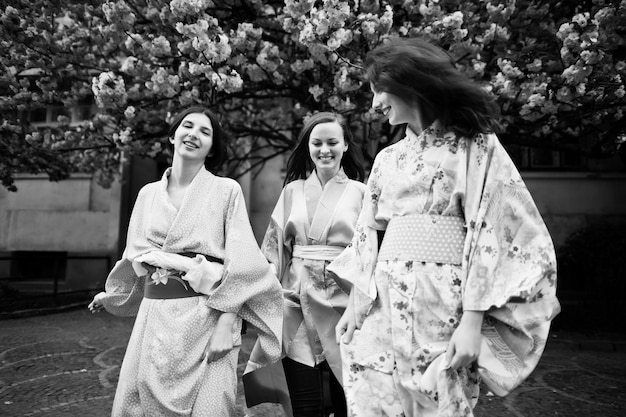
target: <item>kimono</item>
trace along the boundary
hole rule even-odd
[[[342,343],[343,377],[349,416],[472,416],[481,379],[496,395],[505,395],[522,382],[535,367],[544,349],[551,321],[560,310],[556,295],[556,265],[553,244],[543,221],[520,175],[494,134],[481,134],[472,139],[459,137],[436,122],[417,136],[408,128],[404,139],[377,154],[368,182],[364,204],[351,245],[327,268],[353,284],[356,330],[350,344]],[[445,369],[444,359],[447,345],[465,310],[484,311],[481,352],[476,364],[456,370]],[[418,258],[406,258],[397,249],[385,250],[387,237],[405,242],[404,247],[413,245]],[[390,231],[393,224],[407,224],[416,223],[414,229]],[[447,261],[445,246],[459,252]],[[382,244],[379,249],[379,236],[383,234]]]
[[[312,367],[326,360],[338,381],[341,382],[342,374],[339,347],[335,339],[335,326],[345,310],[351,286],[350,282],[340,279],[325,268],[351,242],[355,224],[360,212],[366,184],[348,179],[342,168],[337,175],[328,181],[323,188],[316,174],[312,173],[307,179],[294,181],[285,186],[277,202],[262,244],[261,250],[274,267],[283,289],[284,305],[283,354],[298,362]],[[246,373],[263,366],[257,355],[253,352]],[[246,374],[244,381],[247,394],[257,389]],[[248,398],[248,406],[263,402],[279,402],[269,399],[252,401]]]
[[[112,314],[123,316],[137,315],[122,365],[112,412],[112,416],[235,416],[236,370],[243,318],[258,329],[260,349],[271,360],[279,360],[281,353],[282,323],[282,298],[281,289],[259,249],[251,229],[241,188],[234,180],[216,176],[202,168],[191,183],[178,210],[172,204],[167,191],[169,168],[160,181],[146,185],[141,189],[132,212],[125,251],[107,278],[103,306]],[[162,299],[144,298],[144,286],[168,282],[166,276],[159,275],[167,266],[160,263],[183,259],[180,253],[193,253],[205,269],[191,267],[188,280],[180,283],[191,287],[201,295],[184,298]],[[221,359],[207,363],[202,357],[217,320],[222,312],[237,313],[232,332],[234,349]],[[147,270],[137,261],[148,262],[150,258],[158,269],[150,275],[139,276]],[[223,261],[223,265],[209,267],[203,256]]]

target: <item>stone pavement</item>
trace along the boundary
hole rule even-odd
[[[132,319],[118,318],[105,313],[92,315],[85,308],[49,315],[6,320],[0,320],[0,416],[10,417],[17,416],[109,416],[120,365],[132,325]],[[475,414],[479,417],[600,416],[626,416],[626,336],[607,336],[602,339],[592,339],[582,334],[554,331],[543,358],[538,367],[528,380],[508,397],[500,398],[483,393]],[[282,409],[276,405],[266,404],[247,409],[244,404],[241,387],[239,389],[237,417],[283,417]],[[253,341],[253,331],[244,338],[239,369],[242,372]]]

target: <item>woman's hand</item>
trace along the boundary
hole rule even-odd
[[[448,345],[444,363],[446,368],[455,370],[461,367],[467,367],[477,360],[481,347],[481,328],[484,312],[480,311],[465,311],[462,317],[458,327],[454,332]]]
[[[356,328],[356,320],[354,312],[354,297],[353,292],[351,292],[346,309],[344,313],[338,322],[335,328],[335,332],[336,340],[338,344],[342,342],[347,344],[352,340],[353,334]]]
[[[202,360],[207,360],[208,362],[217,361],[226,355],[233,349],[232,328],[236,318],[236,313],[222,313],[217,322],[214,330],[208,341]]]
[[[104,292],[99,292],[99,293],[95,295],[92,301],[88,306],[88,308],[92,314],[100,311],[104,309],[104,307],[102,301],[106,295],[106,293]]]

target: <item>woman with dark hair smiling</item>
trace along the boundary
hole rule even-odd
[[[144,186],[139,193],[130,220],[125,252],[107,278],[105,291],[96,295],[89,307],[93,313],[103,308],[117,316],[137,316],[122,365],[112,412],[112,416],[235,416],[236,373],[243,318],[259,329],[259,346],[269,360],[278,360],[281,353],[280,343],[282,330],[282,297],[280,287],[258,247],[251,229],[241,188],[234,180],[217,176],[207,170],[219,168],[225,157],[225,136],[216,117],[207,109],[193,106],[177,115],[170,126],[169,139],[173,146],[172,166],[166,170],[161,180]]]
[[[283,342],[285,357],[282,362],[293,413],[298,417],[323,417],[333,413],[335,417],[346,416],[345,398],[341,385],[341,361],[334,329],[345,308],[350,290],[350,284],[327,272],[326,267],[345,247],[352,238],[355,223],[361,208],[365,186],[362,182],[364,173],[361,151],[352,138],[350,129],[344,117],[336,113],[320,112],[307,118],[298,136],[298,143],[288,161],[284,187],[272,214],[262,245],[262,251],[276,269],[278,278],[282,284],[285,303]],[[244,378],[249,406],[256,403],[250,400],[255,392],[248,373]],[[253,354],[250,361],[251,369],[256,365],[257,356]],[[324,382],[329,379],[329,395],[325,395]]]
[[[365,60],[366,76],[373,93],[373,105],[392,125],[406,126],[405,138],[378,153],[369,178],[363,206],[351,245],[327,268],[353,284],[349,304],[336,329],[336,337],[341,343],[344,388],[350,416],[472,416],[481,378],[492,392],[503,396],[522,382],[535,367],[545,347],[550,323],[560,308],[556,298],[556,265],[553,244],[542,219],[518,171],[493,132],[498,128],[496,104],[487,93],[457,70],[449,55],[438,47],[420,39],[393,39],[369,53]]]

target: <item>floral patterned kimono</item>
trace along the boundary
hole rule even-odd
[[[445,131],[436,122],[418,136],[408,129],[404,139],[382,151],[376,158],[369,180],[363,209],[351,245],[327,268],[353,284],[357,328],[351,343],[341,344],[345,391],[351,416],[471,416],[477,400],[480,379],[497,395],[504,395],[521,383],[535,367],[545,347],[550,323],[560,309],[556,296],[556,264],[552,241],[537,209],[517,170],[495,135],[480,135],[470,140]],[[483,342],[477,364],[454,371],[444,369],[444,353],[464,310],[486,311],[482,329]],[[388,239],[400,244],[391,251],[384,249]],[[378,234],[384,233],[381,250],[387,252],[379,257]],[[415,224],[410,228],[390,229],[393,224]],[[403,256],[406,247],[415,249],[413,257]]]
[[[312,173],[306,180],[293,181],[284,188],[274,209],[262,246],[262,251],[275,268],[282,285],[285,302],[284,316],[283,349],[286,356],[298,362],[312,367],[326,360],[338,380],[342,378],[340,353],[335,338],[334,328],[346,307],[351,284],[327,272],[326,267],[351,241],[355,224],[361,210],[365,184],[349,179],[342,169],[323,188],[316,174]],[[264,365],[257,362],[261,359],[253,353],[247,372]],[[244,381],[247,393],[255,389],[247,377]],[[248,402],[249,407],[264,400]]]
[[[247,320],[259,330],[259,347],[270,360],[278,360],[281,354],[282,322],[282,298],[281,289],[259,249],[250,226],[241,189],[234,180],[215,176],[202,168],[189,186],[179,210],[174,207],[167,192],[169,169],[160,181],[146,185],[139,193],[130,221],[125,252],[107,278],[104,306],[111,313],[124,316],[137,315],[133,330],[122,365],[113,407],[112,416],[227,416],[235,414],[236,374],[242,319]],[[156,259],[158,271],[163,271],[166,266],[159,264],[159,259],[185,258],[177,254],[190,252],[223,260],[223,266],[203,270],[187,283],[175,277],[183,285],[189,285],[201,295],[182,298],[162,299],[144,298],[144,287],[151,285],[161,286],[167,282],[165,275],[139,276],[136,271],[146,270],[137,265],[137,260]],[[209,339],[221,312],[235,312],[238,316],[232,331],[234,349],[223,358],[209,363],[201,360]],[[217,276],[210,276],[211,271],[220,271]]]

